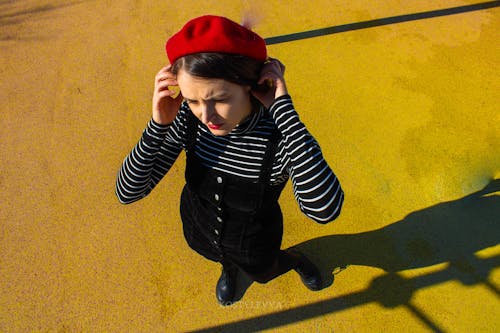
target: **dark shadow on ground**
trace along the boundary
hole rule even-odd
[[[404,270],[425,267],[441,263],[450,262],[457,263],[467,261],[478,251],[498,244],[500,236],[500,196],[492,194],[500,190],[500,179],[492,181],[483,189],[458,200],[444,202],[422,210],[411,213],[402,220],[377,230],[355,234],[333,235],[312,239],[296,246],[311,256],[320,267],[326,278],[326,286],[332,283],[331,272],[341,267],[352,265],[359,265],[377,267],[389,272],[396,272]]]
[[[0,41],[28,41],[37,40],[43,37],[42,34],[47,34],[50,30],[48,25],[44,31],[31,31],[25,27],[21,30],[17,28],[21,27],[24,24],[31,21],[36,21],[46,17],[46,15],[58,10],[85,2],[85,0],[65,1],[51,1],[50,3],[40,4],[34,4],[28,1],[19,1],[7,0],[5,1],[0,1]],[[50,20],[46,22],[50,25]]]
[[[483,189],[460,199],[439,204],[410,214],[403,219],[380,229],[363,233],[325,236],[307,241],[296,246],[314,260],[321,270],[325,281],[325,288],[333,284],[333,273],[341,267],[356,265],[376,267],[384,270],[388,273],[372,280],[370,287],[365,290],[296,308],[199,330],[195,332],[252,332],[281,326],[317,317],[372,302],[377,302],[387,308],[404,306],[418,319],[434,332],[445,332],[430,317],[411,302],[414,293],[418,290],[452,280],[457,280],[465,285],[484,284],[496,297],[500,296],[500,292],[496,286],[488,280],[489,273],[500,265],[500,256],[483,259],[477,257],[475,253],[486,248],[498,245],[500,236],[500,195],[494,193],[500,191],[500,179],[492,181]],[[446,267],[428,274],[409,279],[402,276],[399,271],[430,266],[441,263],[447,263]]]
[[[475,11],[488,9],[498,7],[500,6],[500,1],[490,1],[469,5],[455,7],[435,10],[424,12],[388,17],[366,21],[340,25],[312,30],[265,38],[266,44],[269,45],[293,41],[351,31],[401,23],[412,21],[434,18],[444,16],[460,14]]]

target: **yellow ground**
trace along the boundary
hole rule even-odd
[[[183,160],[178,161],[171,173],[147,199],[129,206],[120,205],[114,195],[114,178],[123,158],[135,144],[149,118],[154,74],[166,61],[163,49],[165,39],[188,19],[206,13],[224,15],[239,21],[245,11],[258,20],[255,30],[266,37],[398,15],[468,5],[480,1],[400,1],[392,0],[240,1],[30,1],[0,1],[0,143],[0,332],[184,332],[188,331],[351,332],[496,332],[500,331],[499,300],[500,277],[499,262],[500,182],[500,174],[499,51],[500,8],[496,8],[341,33],[269,46],[269,53],[286,64],[288,86],[303,120],[322,145],[325,156],[341,180],[347,197],[342,216],[331,225],[319,226],[299,213],[288,186],[281,201],[286,216],[284,246],[299,245],[319,263],[326,279],[334,284],[315,294],[304,287],[295,273],[289,273],[265,285],[251,284],[242,301],[227,309],[217,305],[213,291],[220,272],[218,265],[206,261],[189,250],[182,237],[178,213],[179,194],[183,183]]]

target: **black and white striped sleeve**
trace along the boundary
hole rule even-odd
[[[296,199],[302,212],[307,216],[319,223],[327,223],[338,217],[343,203],[344,195],[339,181],[325,160],[317,142],[300,120],[289,95],[285,95],[277,99],[270,108],[270,112],[275,121],[278,128],[283,136],[282,149],[281,153],[284,158],[284,163],[290,174]]]
[[[177,158],[181,151],[183,146],[180,134],[184,133],[183,128],[185,117],[178,116],[172,125],[160,125],[156,123],[151,119],[143,133],[140,140],[125,159],[117,175],[116,188],[115,192],[120,202],[126,204],[134,202],[143,198],[148,195],[169,170]]]

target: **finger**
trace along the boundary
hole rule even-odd
[[[159,86],[155,89],[155,93],[157,92],[168,91],[166,90],[173,91],[178,91],[178,90],[177,86],[171,85],[161,85],[163,86]]]
[[[279,63],[279,64],[281,72],[282,73],[284,74],[285,73],[285,69],[286,69],[285,65],[280,62]]]
[[[280,63],[277,61],[272,61],[268,63],[262,68],[261,75],[271,75],[268,73],[272,73],[275,75],[280,76],[283,72],[284,66]]]
[[[157,87],[162,86],[177,86],[178,84],[177,80],[175,78],[167,77],[168,78],[163,78],[156,82],[156,85]]]
[[[285,67],[282,63],[277,60],[274,62],[273,63],[273,68],[275,68],[275,70],[279,73],[284,73]]]
[[[277,59],[273,58],[269,58],[269,60],[268,65],[272,66],[274,68],[280,73],[284,73],[285,69],[285,67],[282,62]]]
[[[167,76],[175,77],[177,75],[174,75],[171,71],[171,65],[170,65],[163,67],[160,71],[159,70],[155,76],[155,80],[157,80],[160,78]]]
[[[267,64],[278,64],[281,62],[277,59],[275,58],[271,58],[271,57],[264,63]]]
[[[273,82],[280,78],[280,72],[273,66],[267,66],[269,67],[264,67],[261,72],[261,75],[258,83],[261,84],[267,80],[273,81]]]
[[[178,84],[176,80],[172,79],[168,79],[157,82],[155,85],[155,90],[160,91],[169,89],[169,87],[178,87]]]
[[[163,86],[166,85],[170,85],[177,86],[178,84],[176,78],[168,77],[161,77],[163,78],[158,78],[155,82],[155,87]]]
[[[171,65],[167,65],[167,66],[162,67],[157,73],[155,76],[157,77],[157,76],[170,72],[172,66]]]
[[[158,73],[155,78],[156,83],[157,82],[169,79],[173,79],[176,80],[176,76],[170,72],[161,72],[163,73]]]
[[[167,64],[167,65],[163,67],[160,71],[170,71],[172,67],[172,66],[171,64]]]
[[[174,96],[176,93],[175,91],[171,90],[161,90],[163,91],[159,91],[156,95],[157,100],[161,100],[165,98]]]

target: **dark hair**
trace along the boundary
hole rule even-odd
[[[176,76],[181,68],[191,75],[199,77],[222,79],[240,85],[248,85],[255,88],[259,79],[263,62],[245,56],[232,54],[218,53],[197,53],[184,56],[175,61],[172,67],[172,71]]]

